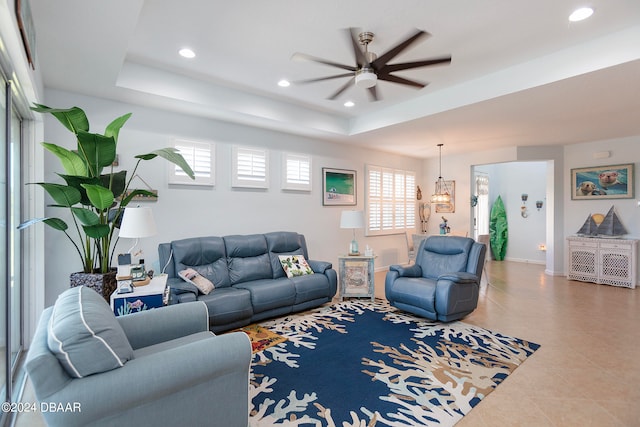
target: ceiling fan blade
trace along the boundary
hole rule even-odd
[[[374,101],[378,101],[379,99],[377,92],[376,86],[375,86],[368,88],[369,97]]]
[[[412,44],[420,38],[430,36],[430,34],[426,32],[418,29],[415,33],[405,40],[389,50],[377,58],[372,64],[374,69],[379,69]]]
[[[340,95],[347,89],[351,86],[352,86],[355,80],[355,77],[352,77],[351,79],[342,86],[334,93],[329,97],[326,99],[333,100],[335,99]]]
[[[351,42],[356,62],[360,67],[369,67],[370,65],[368,60],[360,47],[360,44],[358,40],[358,34],[356,28],[350,28],[346,30],[348,32],[348,36]]]
[[[384,65],[379,71],[379,73],[389,73],[397,71],[405,70],[422,67],[444,64],[449,64],[451,61],[451,56],[446,57],[436,58],[425,60],[405,63],[391,64]]]
[[[421,88],[425,87],[428,83],[423,83],[396,76],[392,75],[384,75],[382,76],[378,75],[378,79],[381,80],[407,85],[419,88]]]
[[[357,67],[342,64],[320,58],[305,54],[301,53],[294,53],[291,58],[292,60],[297,61],[310,61],[319,63],[355,72]]]
[[[352,77],[353,73],[352,72],[348,73],[347,73],[329,76],[317,78],[302,80],[296,81],[292,83],[296,84],[304,84],[329,80],[345,77]]]

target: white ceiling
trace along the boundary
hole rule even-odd
[[[426,158],[438,155],[436,144],[444,143],[444,154],[527,145],[566,144],[640,135],[640,0],[586,0],[596,13],[586,21],[571,24],[567,18],[572,10],[586,3],[582,0],[442,0],[349,0],[302,1],[298,0],[177,0],[30,0],[37,37],[37,67],[42,73],[45,86],[118,100]],[[339,69],[316,63],[291,61],[291,55],[300,52],[354,66],[353,54],[344,29],[352,27],[376,33],[368,49],[380,55],[419,28],[432,34],[398,56],[393,62],[403,62],[451,54],[451,65],[423,68],[397,73],[403,77],[431,83],[421,90],[386,82],[377,82],[382,101],[369,102],[364,89],[352,87],[334,101],[325,99],[345,82],[347,78],[281,88],[276,83],[283,78],[293,81],[344,73]],[[197,57],[187,61],[176,54],[185,45],[196,51]],[[357,105],[349,109],[342,104],[352,99]]]

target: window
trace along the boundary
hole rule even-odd
[[[232,187],[259,188],[268,188],[269,184],[268,167],[268,151],[265,149],[235,146],[233,146],[232,153],[233,164]]]
[[[282,190],[311,191],[311,157],[307,155],[288,153],[283,153]]]
[[[201,185],[215,186],[215,144],[207,142],[199,142],[179,139],[173,140],[173,145],[185,159],[194,172],[195,176],[195,180],[190,179],[185,172],[175,164],[169,163],[169,184],[176,184]]]
[[[367,181],[367,235],[374,235],[391,234],[408,231],[415,228],[415,212],[416,204],[414,196],[415,186],[415,172],[409,171],[397,170],[375,166],[367,165],[366,169]]]

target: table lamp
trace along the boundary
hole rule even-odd
[[[128,252],[130,254],[138,243],[140,238],[150,237],[158,233],[157,231],[151,208],[147,207],[128,207],[124,209],[123,219],[120,226],[119,237],[124,238],[135,238],[135,242]]]
[[[360,255],[355,235],[355,229],[364,228],[364,211],[346,210],[348,211],[342,211],[341,215],[340,228],[347,229],[353,229],[353,240],[351,241],[348,255],[352,256],[356,256]]]

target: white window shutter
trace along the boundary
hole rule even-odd
[[[212,186],[215,185],[215,143],[203,142],[180,139],[173,140],[173,145],[184,158],[194,172],[195,180],[190,179],[185,172],[175,164],[169,162],[169,172],[168,183],[173,184],[204,185]]]
[[[232,151],[233,162],[232,169],[232,187],[255,188],[268,188],[269,184],[268,166],[268,152],[266,149],[247,147],[233,146]]]

